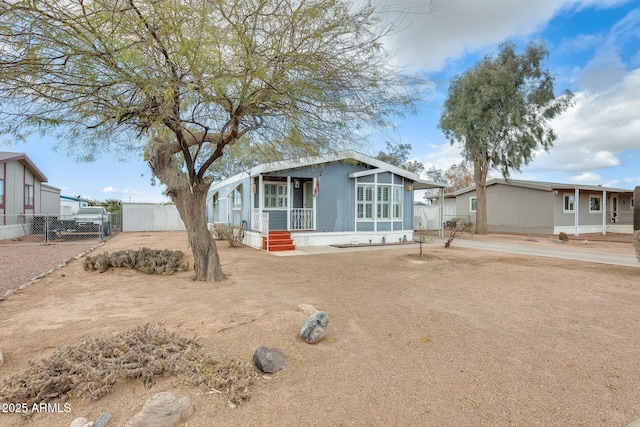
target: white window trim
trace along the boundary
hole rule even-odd
[[[469,211],[472,212],[477,212],[477,197],[475,196],[469,198]],[[476,209],[473,209],[473,200],[476,200]]]
[[[238,211],[242,210],[243,197],[241,189],[242,189],[242,186],[238,186],[233,190],[232,195],[232,210],[237,211]],[[240,198],[240,202],[236,205],[236,192],[240,195],[239,200]]]
[[[375,197],[376,199],[376,219],[379,221],[392,221],[392,200],[393,184],[378,184],[376,187]],[[387,201],[379,200],[379,194],[382,195],[383,188],[388,188],[389,192]],[[385,204],[387,207],[388,216],[379,216],[378,211],[384,212],[384,208]]]
[[[355,212],[356,222],[396,222],[404,220],[404,185],[400,185],[391,183],[363,182],[356,182],[355,205]],[[390,187],[389,202],[384,203],[389,205],[389,218],[384,218],[378,217],[378,208],[382,202],[378,201],[378,187]],[[373,198],[371,202],[359,202],[357,199],[357,195],[358,187],[367,187],[367,186],[372,188],[373,194]],[[358,218],[358,205],[363,203],[363,213],[366,213],[366,205],[372,205],[372,217],[368,218]],[[395,188],[400,188],[401,200],[399,201],[395,200],[394,193]],[[394,205],[398,204],[400,208],[399,217],[394,217]]]
[[[363,222],[370,222],[376,220],[376,184],[374,183],[362,182],[364,183],[356,183],[356,221]],[[363,201],[357,201],[357,195],[358,187],[366,188],[367,187],[372,187],[372,200],[369,202],[366,201],[366,190],[363,189]],[[371,218],[366,217],[358,218],[358,207],[359,203],[363,205],[363,215],[366,215],[366,206],[371,204]]]
[[[288,190],[286,182],[276,181],[263,181],[263,186],[262,205],[264,210],[277,210],[284,211],[288,210]],[[276,194],[276,202],[280,198],[284,198],[285,207],[267,207],[265,199],[267,195],[266,190],[267,186],[271,186],[282,187],[284,188],[284,194],[280,195]]]
[[[575,213],[575,202],[576,204],[575,197],[575,193],[564,193],[563,196],[562,201],[562,205],[563,213]],[[568,210],[566,209],[565,208],[565,201],[567,197],[572,197],[573,199],[573,209]]]
[[[392,190],[392,221],[403,221],[403,216],[404,194],[404,185],[401,186],[397,185],[393,185]],[[398,193],[400,196],[400,200],[396,200],[395,194],[397,189],[399,189]],[[399,214],[397,217],[395,214],[395,207],[399,205]]]
[[[590,195],[589,196],[589,213],[599,214],[602,213],[602,195],[596,195],[592,194]],[[599,206],[600,204],[600,209],[596,210],[592,210],[591,207],[591,199],[593,198],[598,198],[600,201]]]

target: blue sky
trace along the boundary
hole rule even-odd
[[[388,132],[394,143],[411,143],[413,158],[424,163],[426,168],[434,166],[445,170],[461,160],[459,146],[447,143],[437,125],[451,76],[465,71],[485,55],[495,53],[499,43],[509,39],[521,47],[532,40],[545,41],[551,54],[546,64],[555,76],[558,93],[568,88],[577,95],[574,106],[551,124],[560,136],[549,153],[541,153],[520,173],[513,173],[512,178],[632,188],[640,184],[640,1],[608,0],[483,0],[441,0],[435,4],[431,13],[425,13],[427,0],[377,0],[386,7],[417,12],[406,16],[404,29],[387,40],[387,45],[395,54],[394,61],[412,71],[420,70],[434,83],[417,115],[397,122],[396,127]],[[49,184],[62,189],[62,194],[98,200],[113,199],[136,202],[157,202],[170,201],[163,193],[163,185],[152,186],[149,168],[141,158],[131,158],[125,163],[107,155],[93,163],[77,163],[63,152],[54,152],[55,139],[34,137],[28,143],[1,147],[0,150],[25,152],[48,178]],[[381,137],[362,152],[374,154],[385,146]]]

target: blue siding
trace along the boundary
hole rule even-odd
[[[377,230],[380,231],[391,231],[391,222],[387,221],[383,222],[382,221],[378,221],[377,226]]]
[[[377,182],[381,184],[390,184],[392,180],[391,178],[392,174],[389,172],[383,172],[378,174],[377,175]]]
[[[357,231],[374,231],[374,223],[372,222],[358,222],[357,225]]]
[[[263,210],[263,213],[269,213],[269,230],[287,230],[287,210]]]

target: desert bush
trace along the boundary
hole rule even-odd
[[[83,264],[85,271],[89,271],[98,270],[102,273],[108,269],[113,267],[134,269],[149,274],[172,274],[177,271],[186,271],[190,268],[188,264],[181,264],[181,260],[184,254],[180,251],[162,250],[156,250],[143,247],[137,250],[132,250],[120,251],[112,253],[105,252],[102,254],[94,256],[87,256],[84,260]]]
[[[452,221],[454,225],[450,230],[448,239],[445,243],[444,247],[449,248],[454,239],[460,234],[464,232],[472,233],[473,228],[475,223],[464,218],[456,218]]]
[[[227,394],[230,401],[237,403],[250,399],[249,386],[257,379],[258,373],[252,363],[233,360],[227,361],[212,356],[206,352],[196,338],[181,337],[167,331],[163,324],[146,325],[105,337],[83,336],[77,345],[60,348],[51,357],[37,362],[31,361],[25,371],[18,375],[11,376],[0,383],[0,402],[17,402],[26,403],[28,408],[55,399],[67,400],[71,397],[95,400],[101,399],[117,383],[133,379],[142,380],[144,384],[153,384],[152,378],[167,375],[184,377],[190,385],[203,386]]]
[[[244,231],[244,227],[240,226],[234,226],[227,224],[216,224],[214,227],[216,228],[216,232],[220,238],[227,240],[231,247],[240,247],[243,243],[245,235]]]
[[[569,239],[567,234],[564,232],[560,232],[559,235],[559,240],[563,241],[564,242],[568,242]]]

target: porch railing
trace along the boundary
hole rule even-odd
[[[291,230],[311,230],[315,229],[314,212],[314,208],[291,208]]]
[[[262,220],[260,212],[260,209],[252,209],[252,214],[251,229],[255,231],[261,231],[262,229]]]

